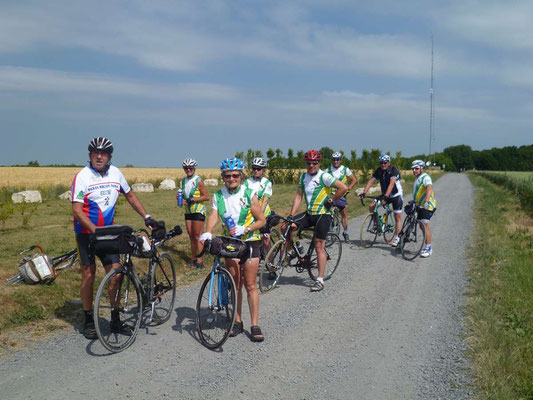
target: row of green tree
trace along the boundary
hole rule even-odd
[[[513,146],[477,151],[466,145],[458,145],[445,148],[443,152],[432,154],[431,157],[421,154],[410,157],[403,157],[401,152],[385,152],[391,156],[391,163],[400,169],[409,169],[412,161],[416,159],[420,159],[431,162],[434,167],[444,169],[448,171],[460,171],[474,169],[480,170],[521,171],[533,171],[533,145]],[[285,155],[283,150],[269,148],[264,156],[262,151],[249,149],[245,152],[237,152],[235,156],[244,159],[249,169],[254,158],[259,156],[267,159],[269,169],[300,169],[305,168],[304,156],[305,152],[301,150],[288,149]],[[353,169],[362,171],[364,175],[378,167],[378,160],[382,152],[379,148],[369,150],[363,149],[359,155],[354,149],[347,152],[340,150],[344,157],[343,164]],[[336,151],[328,147],[323,147],[319,150],[322,155],[323,159],[321,164],[322,168],[328,168],[332,162],[332,154]]]

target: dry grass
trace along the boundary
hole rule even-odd
[[[0,167],[0,187],[23,187],[29,189],[47,185],[61,185],[70,186],[75,175],[81,168],[75,167]],[[120,168],[129,182],[151,182],[168,178],[175,179],[180,179],[184,177],[184,171],[180,168],[143,168],[126,167]],[[220,169],[198,169],[198,174],[204,178],[219,178],[220,174]]]

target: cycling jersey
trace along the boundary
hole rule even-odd
[[[183,178],[181,183],[181,187],[183,191],[183,195],[184,199],[195,198],[202,197],[198,186],[201,179],[197,174],[191,177],[187,177]],[[200,213],[198,214],[206,215],[206,207],[201,203],[194,203],[186,206],[185,210],[185,214]]]
[[[432,186],[432,180],[429,174],[423,173],[415,179],[413,187],[413,198],[417,206],[424,207],[426,200],[429,204],[428,210],[431,211],[436,208],[436,200],[433,192],[428,200],[426,198],[427,186]]]
[[[335,168],[334,166],[330,166],[326,171],[327,172],[333,176],[338,180],[345,184],[347,184],[348,180],[348,178],[352,176],[352,171],[347,167],[342,165],[338,167],[340,168]],[[334,188],[332,190],[332,194],[335,194],[337,190],[338,189]]]
[[[385,171],[380,168],[376,169],[373,174],[372,177],[380,182],[381,190],[383,196],[386,192],[390,183],[391,178],[396,178],[395,186],[393,188],[389,196],[390,197],[402,196],[402,188],[400,180],[401,178],[399,170],[395,167],[389,166]]]
[[[104,226],[113,224],[115,212],[115,207],[120,193],[126,194],[130,191],[130,187],[122,173],[118,168],[111,166],[103,176],[91,166],[87,166],[77,173],[73,181],[71,189],[71,202],[76,202],[83,203],[83,213],[97,226]],[[74,218],[74,229],[76,233],[90,233],[88,229],[83,228],[81,224]]]
[[[212,204],[212,209],[217,210],[219,216],[222,222],[225,236],[230,236],[228,227],[226,225],[224,218],[224,213],[229,213],[236,225],[245,226],[250,226],[256,221],[251,211],[251,205],[255,192],[251,189],[242,184],[235,190],[230,193],[225,186],[214,194]],[[243,235],[242,240],[249,241],[260,240],[259,230],[255,230]]]
[[[262,207],[264,199],[265,198],[269,199],[272,195],[272,183],[268,178],[263,177],[259,180],[257,180],[252,177],[245,180],[245,186],[255,191],[256,194],[259,201],[260,206]],[[269,216],[271,213],[270,205],[267,202],[264,212],[265,216]]]
[[[312,215],[327,214],[331,214],[333,211],[325,209],[324,204],[331,192],[331,187],[334,187],[336,180],[332,175],[322,170],[319,170],[314,176],[307,173],[301,174],[299,181],[299,186],[302,190],[307,204],[308,213]]]

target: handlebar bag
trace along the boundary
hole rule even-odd
[[[220,257],[237,258],[241,259],[248,256],[249,250],[245,242],[236,239],[224,237],[216,237],[212,239],[211,244],[209,250],[210,254]]]
[[[97,227],[95,233],[92,238],[92,247],[96,254],[127,254],[133,251],[136,240],[133,234],[133,230],[130,226],[122,225],[110,225],[112,226]]]
[[[31,257],[26,257],[20,261],[19,268],[19,272],[23,277],[25,282],[29,284],[36,284],[48,281],[53,281],[56,276],[54,268],[50,264],[47,256],[41,253],[37,253]]]

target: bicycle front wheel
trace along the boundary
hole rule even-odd
[[[423,223],[420,221],[416,221],[408,225],[402,236],[400,240],[400,247],[401,253],[404,259],[408,260],[412,260],[417,257],[420,253],[425,242],[425,229]]]
[[[94,307],[94,320],[96,330],[99,340],[106,349],[112,352],[119,352],[125,350],[134,342],[141,323],[142,315],[142,306],[141,291],[137,283],[131,276],[124,271],[123,266],[109,271],[101,282],[96,295]]]
[[[230,273],[225,268],[219,268],[215,270],[213,283],[211,282],[213,274],[211,272],[205,279],[201,287],[197,302],[196,310],[197,312],[196,321],[197,329],[201,343],[209,349],[215,349],[223,345],[228,338],[234,323],[235,317],[235,283]]]
[[[334,211],[332,215],[331,225],[330,230],[330,232],[335,234],[338,235],[340,234],[341,224],[341,223],[338,211]]]
[[[386,221],[384,228],[383,237],[387,244],[391,242],[394,235],[395,229],[395,223],[394,214],[392,210],[388,209],[385,215],[387,216]]]
[[[153,313],[152,320],[157,324],[161,324],[167,321],[170,317],[174,307],[176,291],[176,271],[171,257],[166,253],[162,253],[157,261],[154,262],[152,266],[151,283],[152,296],[151,300],[153,303]]]
[[[362,247],[368,248],[372,246],[375,242],[377,237],[378,228],[376,219],[374,214],[368,214],[363,221],[360,232],[360,242]]]
[[[264,294],[269,292],[277,285],[285,266],[286,262],[285,258],[286,254],[286,242],[283,240],[279,240],[273,245],[265,258],[265,262],[260,265],[259,280],[259,290]]]
[[[324,280],[329,280],[338,267],[342,253],[342,245],[339,237],[335,234],[329,232],[326,237],[325,243],[326,263],[324,274]],[[315,249],[313,244],[313,248],[310,259],[310,266],[308,270],[309,276],[315,281],[318,277],[318,270],[316,249]]]

